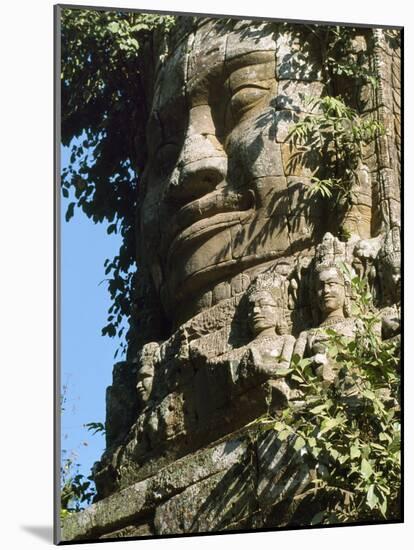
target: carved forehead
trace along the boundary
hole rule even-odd
[[[330,281],[337,282],[343,285],[343,278],[341,274],[336,268],[332,267],[319,272],[318,275],[317,280],[320,282],[332,282]]]
[[[276,305],[276,302],[271,293],[267,291],[263,290],[259,291],[256,291],[251,293],[248,298],[249,303],[251,304],[255,303],[260,300],[265,300],[275,305]]]
[[[230,24],[226,24],[220,21],[209,21],[200,27],[189,41],[189,50],[187,72],[187,88],[189,92],[202,85],[204,80],[212,75],[226,77],[232,72],[244,67],[248,67],[275,60],[276,43],[270,28],[268,33],[263,31],[269,24],[261,24],[250,21],[241,21]],[[275,70],[273,65],[271,77],[275,79]],[[255,77],[261,79],[260,74]]]
[[[141,367],[138,372],[138,377],[141,378],[151,376],[153,375],[154,367],[152,364],[146,364],[144,363]]]

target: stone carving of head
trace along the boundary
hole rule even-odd
[[[153,365],[147,365],[142,366],[138,373],[137,380],[137,386],[136,386],[139,399],[143,406],[148,400],[152,389],[153,378],[154,374],[154,369]]]
[[[284,286],[282,277],[275,273],[265,273],[258,276],[247,291],[247,297],[248,319],[250,330],[254,337],[281,334],[286,332],[286,327],[283,318],[283,294]]]
[[[139,400],[142,408],[149,400],[151,394],[153,383],[155,362],[158,356],[159,346],[156,342],[152,342],[143,346],[140,354],[139,361],[140,366],[137,375],[137,382],[136,387]]]
[[[322,321],[332,318],[343,318],[345,312],[344,308],[346,300],[345,279],[343,274],[338,266],[329,263],[325,265],[321,264],[317,269],[316,276],[316,290],[318,305],[320,311],[322,315]]]
[[[350,316],[350,283],[344,269],[345,265],[350,273],[351,267],[346,263],[345,248],[345,244],[328,232],[324,237],[321,244],[317,246],[313,276],[314,304],[317,310],[315,317],[317,324],[327,321],[329,319],[338,319]]]
[[[290,212],[294,184],[288,189],[286,176],[288,155],[284,142],[298,102],[298,78],[292,57],[296,51],[289,42],[289,35],[280,32],[277,39],[274,28],[251,21],[241,21],[227,28],[218,20],[206,19],[198,22],[195,31],[177,42],[166,60],[157,67],[147,132],[148,160],[141,183],[140,216],[140,245],[149,265],[154,283],[168,317],[173,320],[179,318],[185,304],[191,301],[205,307],[203,300],[207,290],[224,280],[230,280],[247,268],[284,255],[295,239],[310,240],[310,224],[301,224],[296,236],[290,233],[286,219]],[[304,79],[314,84],[315,93],[322,93],[322,85],[310,62],[304,64]]]
[[[263,290],[265,291],[256,291],[249,296],[248,305],[248,318],[251,331],[255,337],[264,331],[268,332],[270,328],[273,333],[279,320],[278,311],[278,307],[275,300],[270,292]]]
[[[381,286],[383,300],[386,304],[390,304],[399,302],[401,297],[401,252],[400,229],[397,225],[389,230],[378,255]]]

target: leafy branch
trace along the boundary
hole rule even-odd
[[[377,85],[377,75],[369,66],[367,54],[362,48],[356,47],[357,30],[351,27],[311,25],[306,27],[318,41],[320,46],[323,81],[326,87],[326,96],[321,98],[317,97],[304,98],[310,113],[292,127],[287,140],[299,150],[294,161],[316,167],[309,190],[310,196],[318,195],[332,203],[341,210],[345,211],[352,205],[355,195],[356,189],[360,182],[359,168],[362,163],[362,148],[384,133],[384,127],[372,117],[362,118],[345,98],[338,94],[338,86],[342,89],[351,89],[369,83],[374,89]]]
[[[296,386],[302,394],[300,401],[292,402],[279,418],[269,418],[257,421],[266,429],[274,429],[280,442],[290,438],[296,451],[301,453],[302,458],[315,473],[313,494],[323,494],[328,503],[325,509],[318,511],[311,523],[338,523],[398,517],[401,479],[400,444],[400,421],[399,344],[393,340],[382,341],[377,330],[378,319],[369,301],[369,292],[365,281],[354,277],[352,284],[356,298],[356,310],[359,314],[355,339],[349,339],[331,329],[326,330],[329,361],[336,373],[335,381],[329,384],[324,383],[315,371],[311,359],[304,359],[294,356],[288,375],[291,384]]]
[[[364,119],[358,115],[356,111],[347,105],[341,97],[326,96],[321,98],[312,96],[303,99],[312,112],[293,125],[286,139],[297,149],[301,162],[305,165],[310,162],[309,158],[316,154],[318,158],[314,163],[318,166],[316,174],[312,178],[312,185],[309,191],[311,196],[318,194],[324,198],[333,199],[336,204],[348,204],[352,203],[354,189],[359,183],[358,167],[362,157],[362,147],[366,145],[384,133],[384,126],[373,118]]]
[[[108,287],[112,303],[103,333],[111,337],[124,334],[123,322],[130,319],[135,269],[135,214],[138,179],[145,163],[145,128],[147,117],[144,84],[142,74],[146,63],[145,46],[154,32],[167,36],[175,22],[175,17],[117,11],[106,11],[89,9],[61,8],[62,72],[61,77],[62,121],[61,128],[62,144],[70,147],[70,163],[61,173],[62,194],[69,202],[65,218],[67,222],[72,218],[77,207],[95,223],[108,222],[108,233],[118,233],[123,241],[118,254],[104,265],[110,281]]]
[[[105,426],[103,423],[99,422],[89,422],[84,425],[87,429],[88,431],[92,432],[92,436],[98,433],[105,434]]]
[[[65,457],[61,464],[60,471],[61,499],[61,517],[62,519],[71,513],[81,511],[85,505],[89,505],[95,495],[91,482],[92,480],[79,473],[80,464],[76,463],[76,455],[73,453]],[[63,451],[64,455],[67,452]]]
[[[349,81],[353,81],[353,84],[369,82],[376,88],[377,82],[377,74],[367,66],[367,61],[365,52],[355,50],[352,44],[358,30],[354,27],[316,25],[306,26],[307,30],[311,32],[319,41],[322,55],[322,65],[325,83],[331,88],[330,95],[335,84],[335,77],[344,77]]]

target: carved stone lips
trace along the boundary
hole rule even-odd
[[[254,205],[254,197],[251,190],[241,193],[236,192],[223,189],[218,189],[193,201],[180,209],[176,215],[172,220],[170,232],[172,236],[171,242],[168,253],[168,261],[178,248],[187,244],[198,238],[217,231],[221,229],[244,221],[250,215]]]

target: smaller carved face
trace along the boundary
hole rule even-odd
[[[257,291],[259,292],[252,293],[249,298],[249,305],[248,316],[249,324],[254,335],[256,336],[266,329],[271,328],[275,328],[278,322],[278,310],[276,302],[270,293],[266,291]]]
[[[393,262],[392,264],[388,264],[385,269],[385,279],[388,289],[387,289],[393,301],[399,301],[401,296],[401,270],[400,266]]]
[[[144,404],[148,401],[152,388],[153,379],[154,373],[154,368],[149,365],[143,365],[138,372],[137,381],[137,390],[138,396],[142,404]]]
[[[345,301],[345,291],[344,282],[342,277],[335,268],[329,268],[319,273],[318,277],[317,292],[319,307],[323,314],[328,315],[337,312],[343,315],[343,309]]]

